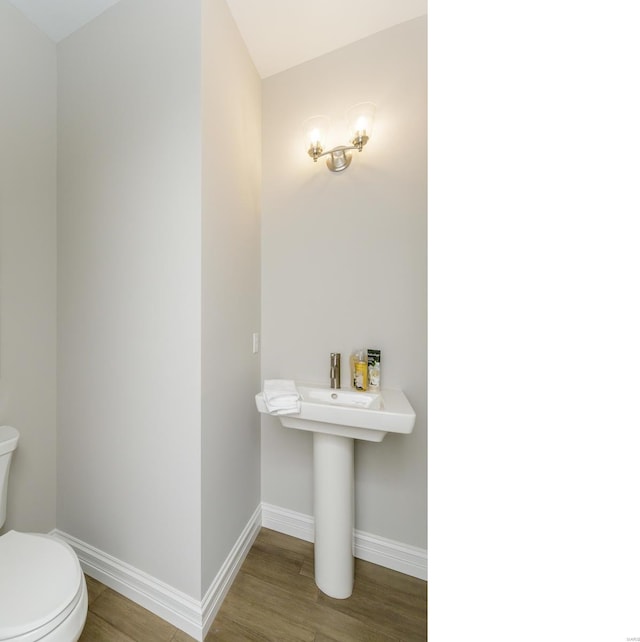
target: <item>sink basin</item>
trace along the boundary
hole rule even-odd
[[[309,402],[358,408],[381,409],[381,394],[377,393],[358,392],[358,391],[301,386],[299,389],[302,399]]]
[[[407,434],[412,432],[415,421],[415,413],[404,394],[398,390],[382,390],[378,392],[360,392],[346,389],[333,389],[318,385],[296,384],[297,389],[301,397],[301,412],[294,415],[279,415],[278,418],[285,427],[376,442],[382,441],[388,432]],[[255,398],[258,410],[262,413],[268,413],[262,394],[258,393]]]

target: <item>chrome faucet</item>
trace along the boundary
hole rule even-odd
[[[340,378],[341,362],[341,357],[340,353],[330,353],[330,389],[339,389],[341,386]]]

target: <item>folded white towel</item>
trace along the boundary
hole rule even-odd
[[[300,412],[300,396],[295,385],[295,381],[287,380],[275,379],[277,380],[264,380],[263,396],[268,412],[273,415],[296,414]]]

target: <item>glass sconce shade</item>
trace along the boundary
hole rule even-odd
[[[303,129],[308,152],[315,162],[322,152],[325,144],[325,139],[329,126],[329,118],[326,116],[319,115],[307,119],[303,124]]]
[[[363,102],[355,105],[347,110],[347,119],[349,127],[350,139],[354,147],[361,151],[363,146],[365,145],[371,136],[376,107],[372,102]]]

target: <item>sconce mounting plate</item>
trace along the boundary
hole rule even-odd
[[[345,170],[350,164],[352,159],[352,155],[346,151],[354,148],[345,146],[334,147],[329,153],[326,163],[329,170],[333,172],[339,172]]]

